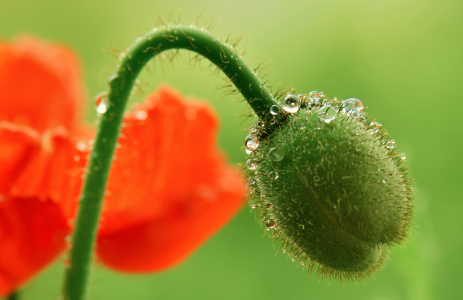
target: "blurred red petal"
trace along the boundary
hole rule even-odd
[[[110,173],[98,241],[97,252],[104,263],[115,269],[132,272],[143,272],[159,270],[174,265],[182,260],[222,226],[232,217],[243,203],[244,191],[237,171],[227,166],[223,157],[216,148],[217,119],[208,106],[198,102],[183,103],[179,94],[163,86],[157,93],[150,96],[145,104],[138,106],[125,118],[120,147],[116,152],[116,158]]]
[[[65,238],[69,233],[67,222],[62,213],[60,208],[53,202],[47,199],[41,200],[36,197],[25,198],[0,196],[0,239],[1,243],[0,252],[0,297],[6,296],[24,283],[50,263],[65,249]]]
[[[0,184],[0,194],[7,195],[17,179],[28,164],[39,150],[40,146],[40,138],[37,132],[27,127],[17,125],[4,121],[0,123]]]
[[[74,218],[77,210],[78,200],[83,184],[83,177],[90,149],[87,143],[70,137],[68,132],[63,128],[57,128],[57,129],[45,131],[41,137],[40,146],[38,150],[15,180],[14,185],[10,191],[11,195],[26,197],[36,196],[42,198],[47,198],[59,205],[64,215],[69,219]]]
[[[10,44],[0,43],[0,120],[5,120],[20,125],[27,125],[41,132],[47,129],[52,129],[59,126],[63,126],[69,130],[74,131],[80,118],[80,114],[83,102],[83,89],[77,60],[75,56],[70,50],[63,46],[49,44],[31,37],[23,37]]]

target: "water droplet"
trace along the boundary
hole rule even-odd
[[[274,115],[278,115],[280,111],[280,107],[277,105],[272,105],[270,108],[270,114]]]
[[[256,181],[255,179],[251,177],[252,178],[249,178],[248,182],[250,185],[254,185]]]
[[[294,262],[295,260],[294,256],[293,258],[292,256],[291,261]]]
[[[362,102],[358,99],[354,98],[350,98],[342,102],[342,107],[341,111],[345,114],[352,117],[359,117],[362,112],[364,107]]]
[[[325,105],[320,108],[318,115],[321,121],[325,123],[329,123],[335,119],[336,117],[338,112],[330,105]]]
[[[311,91],[309,94],[309,100],[310,104],[319,104],[320,97],[320,93],[316,91]]]
[[[267,208],[272,209],[274,207],[272,203],[268,203],[267,206]]]
[[[134,114],[134,117],[138,120],[143,120],[147,119],[148,115],[149,114],[145,111],[141,110],[140,111],[136,111]]]
[[[276,180],[280,177],[279,176],[278,172],[275,172],[274,180]]]
[[[382,124],[377,122],[372,122],[370,123],[370,127],[372,127],[374,129],[380,129],[382,126]]]
[[[282,252],[285,253],[288,251],[285,249],[283,249]]]
[[[258,148],[259,142],[258,138],[252,135],[248,135],[245,139],[245,143],[244,144],[247,150],[252,153],[253,152]]]
[[[261,121],[259,121],[256,123],[256,127],[259,131],[259,129],[262,130],[265,126],[265,122]]]
[[[80,151],[84,151],[87,150],[88,147],[87,146],[84,142],[79,142],[76,144],[76,148]]]
[[[289,113],[295,113],[299,110],[300,106],[300,102],[298,97],[294,95],[289,94],[284,98],[283,103],[283,107],[282,105],[283,110]]]
[[[103,114],[107,111],[108,99],[108,95],[106,91],[104,92],[102,92],[96,95],[95,100],[96,109],[98,114]]]
[[[252,133],[257,133],[257,129],[255,125],[253,125],[249,127],[249,131]]]
[[[391,149],[393,149],[395,146],[395,140],[391,139],[392,140],[387,140],[385,143],[386,148]]]
[[[252,204],[251,207],[251,209],[255,209],[256,208],[256,204]]]
[[[193,108],[188,108],[185,112],[185,117],[187,120],[192,121],[196,119],[197,115],[197,113],[195,109]]]
[[[256,161],[252,159],[248,159],[246,162],[246,164],[248,168],[248,169],[252,171],[257,169],[258,165]]]
[[[268,232],[270,229],[274,229],[276,226],[276,224],[274,220],[267,220],[266,223],[266,227]]]
[[[269,154],[270,159],[276,162],[282,161],[283,157],[280,152],[278,147],[275,147],[270,149]]]
[[[387,183],[387,179],[385,178],[383,179],[382,180],[383,183]]]
[[[303,267],[305,264],[304,262],[300,262],[300,263]]]
[[[406,159],[406,154],[404,153],[401,154],[401,159],[404,160]]]

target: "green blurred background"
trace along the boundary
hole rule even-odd
[[[105,50],[124,48],[155,25],[156,18],[162,14],[166,20],[171,11],[177,20],[179,9],[182,24],[190,24],[205,7],[202,22],[217,17],[213,33],[219,37],[247,35],[238,49],[246,49],[245,61],[254,61],[253,66],[272,59],[266,71],[273,85],[292,86],[301,93],[317,90],[339,98],[357,97],[363,101],[369,113],[377,118],[396,140],[396,145],[406,154],[417,189],[415,231],[406,247],[396,247],[386,268],[364,284],[319,282],[316,276],[309,277],[282,254],[275,254],[271,239],[265,237],[248,208],[243,209],[229,224],[199,249],[182,265],[162,273],[142,276],[118,274],[97,265],[93,269],[88,300],[123,299],[375,299],[463,299],[462,180],[462,136],[463,4],[461,0],[315,1],[241,1],[184,0],[154,1],[141,0],[121,1],[0,0],[0,39],[7,40],[24,33],[70,45],[80,56],[88,98],[88,122],[94,118],[93,95],[105,89],[107,78],[112,72],[117,60]],[[220,144],[234,164],[240,162],[246,157],[241,147],[245,136],[243,118],[236,116],[245,109],[244,103],[234,101],[240,97],[229,96],[219,99],[223,94],[215,88],[222,81],[211,74],[207,67],[191,69],[188,63],[181,60],[171,66],[146,73],[137,97],[145,96],[164,82],[188,95],[192,95],[213,105],[221,118]],[[59,291],[63,257],[58,262],[24,287],[21,300],[54,299]],[[182,56],[188,61],[189,54],[185,51]]]

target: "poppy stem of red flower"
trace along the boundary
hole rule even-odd
[[[248,67],[230,44],[221,41],[203,29],[197,29],[193,26],[165,25],[160,28],[155,28],[146,35],[138,38],[132,46],[122,53],[115,74],[110,76],[107,109],[101,116],[99,129],[94,144],[88,167],[84,186],[80,201],[79,209],[72,241],[73,246],[70,253],[70,262],[66,269],[62,293],[65,300],[80,300],[84,299],[90,264],[98,222],[107,180],[115,147],[118,139],[126,103],[138,75],[146,63],[163,51],[185,49],[195,52],[208,59],[223,71],[236,88],[245,98],[251,107],[262,120],[271,119],[269,108],[275,104],[273,97],[258,77],[256,71]]]
[[[18,298],[19,293],[16,291],[14,292],[8,296],[7,300],[19,300],[19,296]]]

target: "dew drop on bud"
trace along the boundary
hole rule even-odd
[[[254,151],[258,148],[259,142],[257,137],[250,135],[249,135],[245,138],[245,142],[244,144],[246,148],[247,152],[249,152],[248,151],[252,153]]]
[[[272,209],[273,208],[273,204],[272,203],[268,203],[267,206],[267,208]]]
[[[364,109],[363,103],[358,99],[354,98],[350,98],[342,102],[342,110],[341,108],[342,113],[346,114],[346,115],[354,117],[358,117],[359,114],[363,112],[363,107]]]
[[[107,111],[108,101],[108,95],[106,91],[104,92],[102,92],[96,95],[95,100],[96,110],[98,114],[103,114]]]
[[[395,140],[391,139],[392,140],[387,140],[385,143],[386,148],[391,149],[393,149],[395,146]]]
[[[277,105],[272,105],[270,108],[270,114],[274,115],[278,115],[280,111],[280,107]]]
[[[274,147],[269,150],[269,156],[272,161],[278,162],[282,160],[283,158],[280,152],[278,147]]]
[[[371,122],[370,125],[373,129],[380,129],[382,126],[382,124],[377,122]]]
[[[274,229],[276,225],[275,221],[273,220],[268,220],[267,219],[266,224],[267,231],[271,229]]]
[[[337,115],[337,111],[330,105],[325,105],[321,107],[318,114],[320,120],[325,123],[329,123],[335,119]]]
[[[309,98],[310,104],[319,104],[320,96],[319,92],[315,91],[311,91],[309,94]]]
[[[248,182],[250,185],[254,185],[256,181],[254,178],[249,178]]]
[[[294,95],[289,94],[284,98],[282,107],[284,111],[288,112],[289,113],[295,113],[299,110],[300,106],[300,102],[298,97]]]
[[[404,160],[406,159],[406,154],[404,153],[401,154],[401,159]]]
[[[257,169],[258,165],[256,161],[252,159],[248,159],[246,162],[247,168],[252,171]]]

